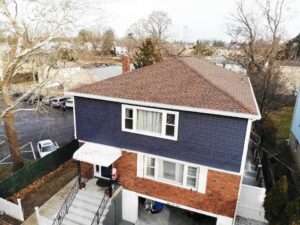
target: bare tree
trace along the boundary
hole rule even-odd
[[[172,26],[172,21],[167,12],[161,11],[154,11],[145,19],[141,19],[137,22],[132,25],[128,30],[128,37],[129,43],[137,48],[137,47],[141,47],[142,43],[147,39],[150,38],[156,46],[159,51],[161,56],[165,57],[176,56],[180,55],[186,50],[183,42],[171,43],[169,39],[171,24]],[[188,27],[185,27],[183,33],[187,34]]]
[[[247,73],[251,80],[253,87],[259,106],[261,112],[264,119],[273,111],[279,108],[282,104],[282,98],[286,93],[286,79],[283,77],[277,57],[279,52],[282,48],[283,33],[282,24],[287,7],[286,0],[256,0],[254,5],[250,10],[246,5],[246,1],[242,0],[236,3],[235,11],[230,16],[230,22],[228,26],[228,34],[232,37],[233,41],[237,43],[238,47],[236,54],[232,55],[232,59],[246,69]]]
[[[141,39],[150,38],[158,42],[160,42],[164,41],[168,38],[168,34],[170,26],[172,23],[172,21],[166,12],[162,11],[153,11],[148,17],[147,19],[141,19],[136,23],[131,26],[128,33],[132,33]]]
[[[20,107],[20,103],[30,94],[43,87],[52,80],[49,73],[53,66],[50,55],[51,43],[59,37],[66,35],[72,28],[79,12],[82,8],[84,1],[66,0],[56,0],[50,1],[44,0],[34,1],[26,0],[22,1],[10,0],[0,0],[0,29],[9,33],[12,39],[9,44],[9,48],[5,51],[3,59],[3,75],[0,84],[0,96],[3,101],[4,107],[1,113],[0,118],[4,120],[6,135],[13,162],[13,170],[15,171],[23,166],[23,160],[20,149],[20,145],[14,121],[15,114],[21,111],[35,111],[34,107],[29,109]],[[12,97],[13,93],[11,87],[13,79],[22,71],[22,66],[34,61],[35,68],[44,68],[42,76],[44,79],[35,84],[33,88],[21,96],[16,98]]]

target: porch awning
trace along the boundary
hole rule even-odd
[[[88,142],[84,144],[74,153],[73,158],[74,159],[78,161],[80,161],[92,164],[100,165],[105,167],[109,166],[119,158],[121,157],[121,149],[119,148],[114,147],[106,145],[91,143]]]

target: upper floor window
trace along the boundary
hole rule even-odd
[[[149,108],[141,107],[126,105],[122,105],[122,130],[125,131],[130,132],[152,136],[164,138],[173,140],[177,140],[178,130],[178,121],[179,113],[171,111]]]

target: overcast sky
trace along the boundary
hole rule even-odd
[[[226,16],[233,10],[235,0],[112,0],[103,5],[105,12],[104,16],[106,25],[112,27],[116,32],[119,37],[126,35],[126,31],[129,26],[141,18],[145,18],[154,10],[162,10],[167,12],[171,18],[173,23],[171,36],[176,40],[194,41],[198,39],[220,39],[228,41],[231,39],[225,33]],[[289,13],[285,23],[285,28],[289,37],[295,37],[300,31],[300,0],[289,0],[291,1]],[[248,3],[255,0],[247,0]]]

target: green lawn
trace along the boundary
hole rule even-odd
[[[289,138],[291,122],[292,122],[293,113],[294,107],[285,107],[281,109],[273,113],[272,112],[271,119],[275,125],[278,129],[277,138],[277,142],[280,142],[284,140]]]

